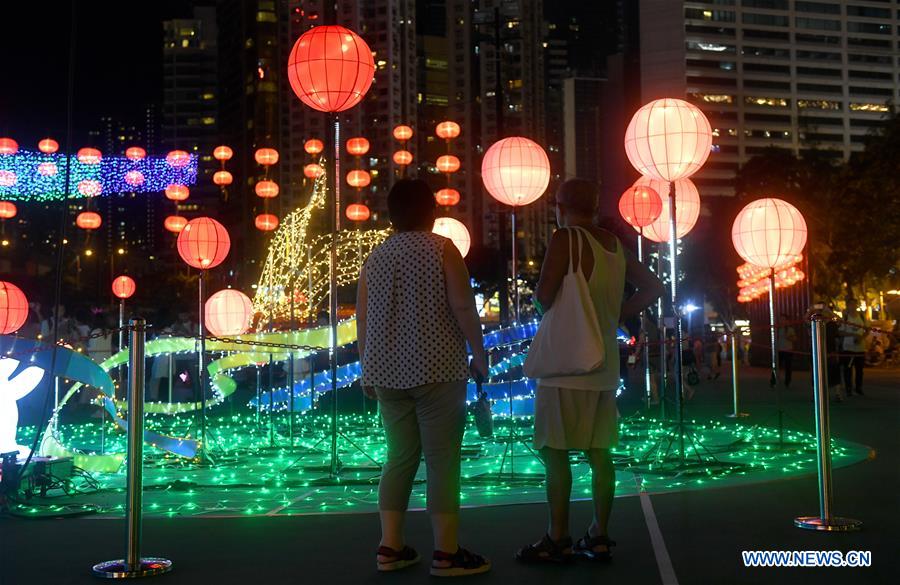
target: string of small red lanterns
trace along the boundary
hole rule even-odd
[[[459,191],[451,187],[451,175],[460,169],[460,160],[451,154],[451,140],[459,136],[461,130],[459,124],[450,120],[439,123],[436,127],[435,132],[438,137],[444,139],[446,144],[446,154],[438,158],[436,165],[439,170],[445,174],[446,180],[446,187],[439,190],[435,195],[436,200],[438,204],[447,207],[455,206],[459,203],[460,199]]]
[[[255,194],[263,200],[263,213],[259,214],[255,217],[255,227],[261,231],[267,232],[275,230],[279,223],[278,217],[269,212],[268,205],[269,200],[278,196],[279,192],[279,187],[276,182],[268,178],[269,169],[279,161],[279,155],[276,149],[270,148],[260,148],[255,152],[254,157],[256,162],[263,167],[264,171],[263,178],[256,183],[255,188]]]
[[[414,158],[413,154],[408,149],[407,143],[412,137],[414,133],[413,129],[407,125],[398,125],[393,129],[392,134],[395,140],[400,141],[400,149],[394,152],[392,159],[394,163],[400,167],[400,177],[406,177],[406,168],[413,162]]]
[[[347,152],[354,157],[355,169],[349,172],[346,179],[347,183],[355,189],[357,201],[348,206],[344,213],[350,221],[359,222],[368,220],[370,216],[370,210],[363,200],[362,189],[368,186],[371,182],[371,174],[361,168],[361,157],[370,151],[370,143],[365,137],[355,137],[347,140],[346,147]]]

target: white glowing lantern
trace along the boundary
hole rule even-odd
[[[465,225],[459,221],[455,219],[447,217],[441,217],[436,219],[433,227],[433,233],[443,236],[451,240],[464,258],[467,254],[471,245],[471,237]]]

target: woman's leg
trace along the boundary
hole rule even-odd
[[[608,524],[615,492],[615,470],[612,460],[610,449],[591,449],[584,452],[592,468],[592,490],[594,509],[594,517],[588,532],[593,537],[608,535]]]
[[[379,487],[379,510],[382,528],[382,538],[380,544],[398,551],[405,545],[403,533],[404,517],[413,483],[421,457],[421,446],[414,400],[403,390],[382,389],[377,388],[387,446],[387,456],[382,471]]]
[[[546,469],[546,490],[550,516],[550,520],[548,532],[550,538],[556,541],[570,535],[569,528],[569,512],[572,482],[571,469],[567,450],[563,450],[544,447],[541,452]]]

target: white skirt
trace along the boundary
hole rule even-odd
[[[546,447],[563,450],[609,449],[618,444],[618,419],[614,391],[582,390],[549,386],[538,386],[535,399],[535,417],[534,448],[539,449]]]

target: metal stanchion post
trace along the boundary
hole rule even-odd
[[[742,418],[750,415],[740,411],[739,404],[739,386],[738,369],[739,371],[738,359],[737,332],[735,328],[730,334],[730,338],[732,358],[732,374],[733,396],[733,413],[725,416],[732,418]]]
[[[136,318],[131,320],[128,390],[127,467],[126,494],[127,547],[126,558],[100,563],[93,566],[93,574],[99,577],[120,579],[151,576],[165,573],[171,570],[172,564],[170,560],[152,557],[141,557],[142,509],[143,408],[144,404],[145,354],[146,322],[142,319]]]
[[[811,313],[812,353],[812,366],[815,410],[820,511],[819,516],[798,517],[793,521],[796,527],[813,530],[828,531],[848,531],[857,530],[863,525],[859,520],[832,516],[833,496],[831,469],[831,445],[825,333],[825,323],[830,319],[821,308]]]

